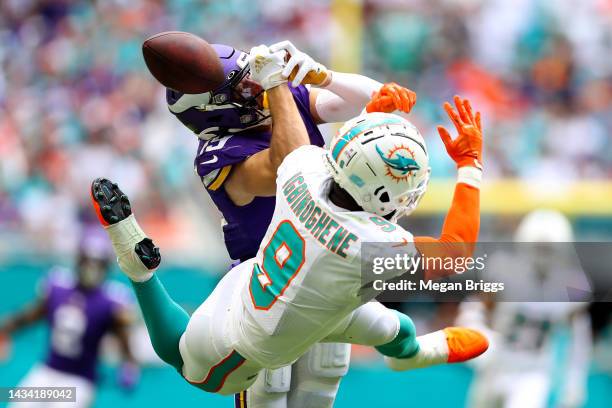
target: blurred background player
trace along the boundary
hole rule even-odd
[[[10,334],[44,319],[49,326],[48,351],[45,361],[31,369],[19,385],[23,387],[76,387],[76,402],[71,406],[88,407],[93,404],[96,389],[98,355],[102,339],[109,332],[117,338],[124,361],[119,372],[119,385],[131,389],[138,380],[139,370],[130,351],[127,330],[131,320],[129,309],[127,288],[117,282],[107,282],[106,277],[113,260],[111,247],[102,229],[97,226],[90,226],[83,234],[73,272],[59,267],[52,269],[41,285],[39,298],[28,307],[9,316],[0,325],[0,337],[7,338]],[[40,403],[18,402],[15,407],[45,406],[50,404]]]
[[[512,276],[516,278],[504,279],[510,287],[514,283],[521,287],[504,289],[510,292],[482,303],[473,301],[462,304],[457,323],[484,329],[492,339],[491,349],[479,360],[474,362],[477,375],[470,391],[469,407],[479,408],[498,407],[509,408],[582,407],[586,400],[587,377],[592,346],[591,326],[586,303],[578,300],[560,302],[568,295],[568,288],[578,289],[578,294],[591,293],[589,282],[579,265],[573,266],[568,257],[574,238],[571,225],[564,215],[555,210],[536,210],[525,216],[519,225],[514,237],[516,245],[514,253],[496,254],[490,258],[488,267],[496,276]],[[538,299],[537,303],[509,301],[519,292],[527,299]]]
[[[248,53],[226,45],[212,44],[221,60],[226,81],[215,90],[201,94],[184,94],[168,88],[166,94],[169,110],[200,139],[194,166],[207,191],[223,217],[222,224],[226,247],[231,258],[239,263],[254,257],[270,222],[274,210],[278,159],[278,153],[270,144],[272,122],[264,88],[252,79],[247,61]],[[331,71],[298,49],[288,40],[271,45],[271,51],[286,51],[290,57],[282,73],[291,83],[290,89],[312,145],[323,146],[324,140],[317,125],[332,122],[342,122],[356,116],[367,107],[368,111],[402,111],[408,114],[416,101],[416,93],[395,84],[382,84],[365,76]],[[351,347],[347,344],[325,343],[316,345],[294,365],[293,373],[290,367],[265,371],[249,391],[236,396],[236,406],[240,406],[240,399],[248,401],[248,406],[257,407],[315,406],[320,407],[332,406],[342,377],[347,373]]]

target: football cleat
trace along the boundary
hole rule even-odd
[[[128,197],[119,189],[118,185],[105,178],[98,178],[93,181],[91,188],[91,197],[93,205],[99,220],[103,226],[108,226],[119,222],[127,218],[131,213],[131,206]]]
[[[135,248],[135,252],[142,262],[149,270],[153,270],[158,267],[161,261],[161,257],[160,252],[158,247],[154,245],[153,241],[149,238],[146,238],[136,244]]]
[[[90,192],[93,205],[99,220],[109,235],[121,269],[132,281],[143,282],[150,278],[154,270],[159,266],[161,259],[159,248],[155,246],[152,240],[148,238],[137,222],[132,212],[128,197],[119,189],[118,185],[105,178],[99,178],[93,181]]]
[[[420,348],[418,353],[412,357],[403,359],[399,358],[385,357],[385,362],[392,370],[399,371],[403,371],[443,364],[463,362],[473,359],[481,355],[488,349],[489,343],[486,337],[478,331],[472,329],[461,327],[448,327],[448,328],[417,337]]]

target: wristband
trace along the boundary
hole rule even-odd
[[[473,187],[480,189],[481,184],[482,180],[482,170],[475,167],[469,166],[463,166],[458,169],[457,176],[457,183],[464,183]]]

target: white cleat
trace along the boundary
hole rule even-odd
[[[417,337],[420,348],[417,354],[410,358],[400,359],[389,357],[385,357],[385,362],[389,368],[395,371],[404,371],[444,364],[460,362],[466,361],[475,358],[485,352],[488,348],[489,344],[487,338],[483,335],[475,330],[461,327],[448,327],[448,328]]]

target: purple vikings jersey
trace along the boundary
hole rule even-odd
[[[46,365],[57,370],[86,378],[93,382],[96,378],[96,368],[99,346],[102,338],[112,326],[115,314],[122,308],[127,307],[128,301],[127,288],[116,282],[110,282],[89,291],[83,291],[76,286],[76,280],[67,270],[53,270],[43,286],[46,311],[46,318],[49,324],[50,348],[46,361]]]
[[[271,220],[275,205],[275,197],[257,197],[245,206],[235,206],[223,188],[223,184],[230,172],[233,165],[242,162],[250,156],[269,147],[271,135],[270,131],[260,132],[246,130],[232,135],[214,136],[200,141],[197,154],[194,163],[196,171],[217,207],[221,212],[225,221],[223,228],[225,243],[231,258],[235,260],[244,260],[254,257]],[[290,88],[309,135],[311,144],[319,146],[324,146],[324,140],[310,113],[308,88],[301,86],[294,88]],[[186,126],[195,131],[200,131],[207,126],[194,107],[183,113],[179,118]],[[168,90],[167,97],[170,106],[183,94]]]

